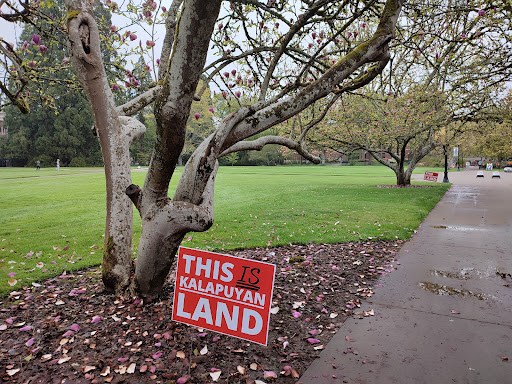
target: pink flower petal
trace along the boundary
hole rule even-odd
[[[91,319],[91,323],[96,323],[100,321],[101,321],[101,317],[99,316],[94,316],[92,320]]]
[[[75,323],[68,328],[71,330],[77,332],[80,328],[81,327],[77,324]]]
[[[178,384],[184,384],[189,380],[190,376],[186,375],[188,376],[183,376],[179,378],[178,379],[176,382]]]
[[[264,379],[275,379],[277,378],[277,374],[273,371],[264,371]]]
[[[293,310],[292,313],[293,317],[297,318],[303,315],[299,312],[295,310]]]
[[[154,354],[153,353],[152,358],[156,360],[160,358],[162,355],[162,353],[160,352],[158,352]]]
[[[309,338],[307,339],[308,343],[313,344],[320,343],[320,340],[313,338]]]

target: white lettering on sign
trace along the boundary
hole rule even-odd
[[[195,270],[194,274],[199,277],[202,276],[202,271],[204,271],[204,277],[209,278],[212,271],[211,267],[212,261],[211,259],[207,259],[203,265],[203,259],[200,257],[196,258],[195,256],[187,255],[183,255],[183,259],[186,261],[185,268],[185,273],[190,274],[192,267],[194,261],[195,263]],[[220,267],[220,261],[216,260],[214,264],[212,279],[219,279],[225,282],[229,282],[233,280],[233,275],[231,271],[233,269],[234,265],[230,263],[225,263]],[[219,267],[224,275],[219,276]]]
[[[205,298],[199,298],[192,314],[184,310],[185,293],[179,293],[176,310],[179,316],[196,321],[203,318],[207,324],[214,325],[214,321],[217,327],[221,327],[224,319],[224,322],[230,330],[236,331],[241,327],[241,332],[250,335],[255,335],[262,331],[263,323],[263,318],[257,311],[247,308],[243,308],[243,314],[241,318],[239,316],[240,307],[235,305],[230,312],[226,303],[220,302],[213,302],[214,306],[213,311],[210,305],[210,300]]]
[[[200,279],[198,280],[185,276],[180,276],[179,281],[179,287],[185,290],[189,290],[207,293],[217,296],[228,298],[234,297],[237,301],[241,301],[246,303],[255,304],[263,307],[265,303],[266,295],[258,292],[253,292],[247,289],[235,287],[218,283],[208,282],[207,283]]]

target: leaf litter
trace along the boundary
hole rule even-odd
[[[314,244],[235,251],[229,254],[277,264],[268,345],[262,346],[171,321],[173,285],[169,280],[159,300],[148,304],[136,299],[125,300],[103,292],[100,269],[92,269],[70,272],[39,284],[18,288],[0,302],[0,383],[64,383],[178,383],[201,384],[220,382],[251,384],[271,382],[287,384],[296,382],[349,316],[365,317],[374,315],[373,311],[360,311],[361,301],[372,296],[378,278],[397,268],[395,256],[403,242],[398,240],[393,242],[373,241],[338,244]]]

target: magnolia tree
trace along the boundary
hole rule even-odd
[[[393,45],[390,65],[361,93],[368,98],[357,101],[353,96],[337,102],[338,94],[304,115],[308,122],[302,125],[306,133],[316,146],[342,150],[362,149],[367,151],[377,160],[395,170],[398,185],[408,185],[413,167],[437,146],[455,144],[464,131],[473,129],[469,122],[500,119],[493,111],[504,94],[504,90],[512,77],[512,57],[508,53],[511,47],[511,5],[506,2],[499,2],[492,5],[484,1],[450,2],[434,0],[430,1],[409,1],[405,5],[397,26],[398,33]],[[314,125],[324,113],[328,113],[319,130],[314,130]],[[408,169],[404,170],[406,154],[410,163]],[[383,152],[389,154],[391,161],[382,159]],[[332,113],[325,111],[333,107]],[[381,103],[376,99],[387,100]]]
[[[107,189],[107,212],[102,274],[105,287],[119,294],[135,294],[148,299],[158,296],[174,262],[177,249],[186,234],[191,231],[204,231],[212,225],[214,188],[219,158],[241,150],[261,148],[268,144],[279,144],[295,150],[316,163],[319,159],[306,151],[301,141],[271,135],[252,140],[247,140],[292,117],[322,98],[366,85],[380,73],[389,61],[389,45],[393,39],[403,0],[369,1],[346,0],[267,1],[174,0],[168,9],[150,0],[138,8],[130,4],[130,10],[136,14],[138,22],[144,21],[151,25],[163,17],[166,29],[160,37],[152,26],[145,29],[156,33],[145,42],[125,28],[111,27],[112,33],[120,45],[132,40],[139,43],[140,50],[154,51],[157,37],[162,46],[160,55],[147,65],[155,67],[156,80],[145,93],[121,105],[115,103],[114,91],[122,86],[137,87],[139,82],[130,72],[124,84],[109,82],[100,48],[102,40],[89,0],[66,0],[67,8],[66,26],[71,63],[91,105],[104,161]],[[233,105],[234,112],[224,119],[216,121],[215,131],[202,141],[187,162],[175,190],[170,194],[169,187],[185,143],[186,126],[194,100],[198,100],[209,84]],[[151,103],[156,121],[156,139],[148,172],[143,187],[131,183],[129,147],[144,133],[145,126],[132,116]],[[8,91],[12,102],[22,106],[25,63],[22,54],[13,46],[2,41],[11,77]],[[132,203],[142,217],[142,232],[135,266],[132,260]],[[33,3],[23,0],[19,4],[10,3],[10,16],[3,12],[3,19],[25,21],[34,9]],[[108,0],[107,4],[113,11],[120,12],[118,5]],[[202,77],[205,86],[197,88]],[[209,52],[217,55],[207,60]]]
[[[323,121],[317,124],[318,128],[311,133],[310,140],[318,142],[336,151],[352,152],[358,150],[365,150],[378,162],[389,167],[396,173],[397,185],[404,186],[410,184],[411,174],[418,162],[435,148],[438,132],[444,127],[448,114],[443,105],[443,96],[438,94],[429,95],[422,92],[411,92],[401,97],[389,97],[383,100],[376,95],[371,96],[352,95],[336,101]]]

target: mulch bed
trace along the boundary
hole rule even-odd
[[[271,319],[268,346],[263,346],[170,321],[173,285],[170,281],[158,302],[146,303],[136,300],[125,300],[103,293],[99,268],[69,272],[48,281],[15,291],[0,301],[0,382],[13,383],[214,383],[262,384],[266,382],[295,383],[349,316],[371,316],[373,311],[361,312],[360,301],[372,296],[378,277],[395,269],[398,263],[395,256],[403,242],[368,241],[330,245],[316,244],[238,251],[229,254],[273,263],[277,266]]]

